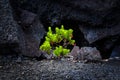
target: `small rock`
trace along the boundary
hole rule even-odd
[[[47,53],[43,51],[41,51],[41,55],[40,59],[51,59],[53,55],[51,53],[50,55]]]
[[[102,59],[99,51],[94,47],[95,48],[89,47],[82,47],[80,50],[78,46],[74,46],[74,47],[71,52],[70,55],[71,56],[73,56],[73,60],[101,60]]]
[[[93,47],[82,47],[79,52],[80,56],[79,57],[80,60],[101,60],[102,59],[100,53],[96,48],[97,47],[91,48]]]
[[[76,60],[79,58],[80,54],[79,55],[79,50],[80,50],[78,46],[74,46],[71,52],[70,53],[71,56],[73,56],[73,59]]]

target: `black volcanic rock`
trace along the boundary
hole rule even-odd
[[[53,26],[54,25],[59,25],[63,24],[68,25],[73,27],[71,28],[78,27],[79,27],[81,32],[82,32],[86,40],[90,43],[92,43],[96,41],[109,36],[113,36],[119,34],[120,34],[119,21],[120,23],[120,14],[119,10],[120,10],[119,4],[120,6],[120,1],[118,0],[98,0],[100,1],[92,0],[64,0],[66,1],[62,0],[35,0],[37,1],[32,0],[28,1],[26,0],[24,3],[19,6],[20,7],[24,9],[30,10],[31,11],[37,13],[40,19],[45,25],[48,24]]]
[[[39,19],[44,26],[44,27],[46,30],[48,26],[52,26],[53,28],[56,26],[60,26],[61,24],[65,25],[65,28],[72,28],[74,31],[73,35],[75,35],[74,37],[76,41],[77,45],[81,47],[84,46],[92,45],[93,43],[97,46],[99,46],[98,48],[101,48],[97,42],[102,43],[103,39],[107,38],[108,37],[113,38],[114,36],[118,36],[117,40],[118,39],[120,35],[120,13],[120,9],[119,4],[120,6],[120,1],[118,0],[22,0],[24,1],[18,0],[10,0],[11,5],[15,13],[17,13],[17,15],[16,16],[20,18],[21,12],[19,9],[26,10],[33,13],[37,14],[36,16],[40,17],[39,18]],[[113,49],[111,48],[114,47],[114,41],[111,41],[113,45],[107,50]],[[104,46],[105,42],[109,41],[109,39],[105,40],[103,41],[105,41],[103,45],[101,43],[101,46]],[[24,29],[24,25],[22,25],[23,30]],[[106,51],[103,51],[103,53],[106,52]],[[104,50],[106,49],[104,47],[104,49],[102,48]],[[25,23],[23,22],[22,22],[23,24]],[[111,35],[113,37],[110,37]],[[28,25],[27,27],[29,27]],[[25,32],[24,30],[23,32]],[[108,54],[107,52],[106,54]],[[109,54],[110,56],[110,53]]]
[[[39,47],[41,40],[43,37],[45,33],[45,31],[43,25],[42,25],[37,17],[37,15],[31,12],[24,10],[21,11],[20,20],[20,24],[22,28],[24,34],[23,37],[24,35],[25,45],[25,51],[27,51],[23,54],[25,55],[33,57],[36,56],[34,57],[38,56],[38,58],[41,54],[41,50],[40,52]]]
[[[61,60],[44,60],[40,61],[25,59],[26,60],[22,60],[21,64],[17,62],[12,61],[6,62],[2,62],[1,57],[0,55],[0,79],[3,80],[118,80],[120,79],[119,74],[120,76],[120,64],[119,60],[110,60],[106,62],[89,62],[85,63],[81,62],[74,62],[66,60],[67,59]]]
[[[19,40],[20,35],[19,37],[20,34],[19,31],[19,27],[21,27],[17,25],[16,21],[14,21],[13,17],[12,13],[13,14],[11,9],[12,9],[9,3],[9,0],[1,0],[0,3],[0,51],[1,53],[0,54],[5,53],[9,53],[11,51],[19,51],[14,49],[14,48],[18,48],[19,46],[20,38]]]
[[[41,53],[40,52],[39,47],[41,40],[44,35],[45,31],[42,24],[40,22],[35,14],[28,11],[21,10],[20,17],[19,16],[19,21],[15,21],[14,17],[15,15],[14,11],[13,13],[13,8],[11,6],[9,2],[9,0],[1,0],[0,3],[0,54],[13,54],[17,53],[18,54],[22,54],[28,56],[34,57],[36,56],[40,56]],[[20,25],[17,24],[19,23]]]
[[[87,0],[35,0],[37,1],[31,0],[27,0],[18,7],[20,7],[24,9],[26,9],[33,12],[38,13],[39,16],[41,20],[43,20],[41,19],[47,20],[52,24],[54,24],[54,22],[61,22],[61,21],[66,19],[67,20],[71,20],[81,22],[79,23],[84,22],[81,24],[90,24],[92,26],[96,26],[96,25],[98,26],[104,24],[109,24],[107,23],[111,24],[115,22],[119,23],[119,15],[120,17],[119,11],[120,7],[119,9],[119,4],[120,4],[119,0],[103,0],[105,1],[101,0],[98,1],[94,0],[89,0],[91,1]],[[19,2],[20,5],[20,0],[17,0],[16,3]]]

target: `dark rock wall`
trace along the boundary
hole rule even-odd
[[[19,39],[18,34],[19,36],[18,27],[19,27],[15,21],[14,20],[12,16],[13,13],[12,12],[11,7],[8,0],[1,0],[0,3],[0,52],[3,53],[5,52],[3,51],[9,52],[9,50],[14,50],[10,48],[16,48],[19,46],[18,42],[19,44]]]
[[[37,56],[39,57],[41,53],[40,54],[39,46],[41,39],[43,36],[45,32],[45,31],[42,25],[35,14],[28,11],[20,10],[18,11],[21,12],[18,17],[16,14],[14,11],[15,11],[11,6],[9,0],[1,0],[0,3],[0,54],[13,54],[17,53],[18,54],[22,54],[26,56],[30,56],[33,57]],[[18,18],[15,18],[13,17],[17,17]]]
[[[102,54],[109,54],[110,56],[111,50],[109,53],[109,50],[113,49],[114,46],[115,48],[116,42],[120,36],[120,14],[120,1],[118,0],[10,0],[11,5],[15,14],[16,15],[14,15],[17,21],[21,20],[21,10],[26,10],[31,12],[35,14],[39,17],[39,19],[43,25],[46,30],[48,26],[53,26],[51,27],[59,26],[62,24],[66,25],[65,26],[65,28],[72,28],[74,31],[74,37],[76,41],[77,45],[82,46],[95,46],[100,50]],[[108,46],[106,45],[111,45],[111,47],[107,48],[109,47],[101,48],[104,46]],[[28,32],[28,36],[29,35],[32,37]],[[114,36],[118,36],[116,37],[114,39]],[[34,30],[38,29],[38,27]],[[25,31],[23,30],[23,32],[27,32]],[[37,33],[34,34],[37,36],[39,36],[35,34]],[[21,23],[24,24],[24,22]],[[108,52],[106,51],[107,49],[108,51]],[[22,27],[24,26],[23,24]],[[34,29],[33,27],[32,30]],[[108,43],[110,42],[111,44]],[[26,36],[26,33],[25,34]],[[31,41],[30,42],[31,44]]]
[[[44,20],[49,20],[51,22],[55,20],[59,21],[67,19],[68,20],[73,19],[71,20],[75,20],[81,22],[85,22],[87,24],[89,24],[93,26],[99,25],[97,26],[101,25],[99,24],[103,25],[103,23],[108,23],[109,21],[109,24],[114,22],[117,23],[115,22],[119,23],[119,6],[120,3],[119,0],[98,0],[100,1],[92,0],[35,0],[37,1],[31,0],[24,0],[24,4],[23,2],[22,5],[20,5],[21,8],[26,9],[32,11],[36,13],[38,13],[38,14],[41,19],[45,17],[46,19]],[[85,24],[83,23],[81,23],[83,24]]]

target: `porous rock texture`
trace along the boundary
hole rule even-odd
[[[19,31],[19,27],[15,21],[14,21],[12,13],[11,7],[9,3],[9,0],[1,0],[0,3],[0,52],[3,53],[9,52],[9,51],[14,49],[12,48],[18,48],[19,44],[18,43],[20,42],[19,38],[21,37],[17,35],[20,35]]]
[[[11,7],[10,2],[9,0],[0,0],[0,54],[12,54],[16,53],[18,54],[22,54],[26,56],[34,57],[38,56],[39,57],[41,53],[40,54],[39,46],[41,39],[43,36],[45,32],[43,26],[37,18],[37,16],[35,14],[28,11],[21,10],[20,17],[19,16],[19,21],[18,21],[14,19],[14,15],[16,18],[14,11],[13,13],[13,8]]]
[[[82,47],[79,52],[81,57],[81,60],[101,60],[100,52],[96,49],[96,47],[91,48],[93,47]]]
[[[107,50],[111,50],[116,45],[114,40],[114,36],[118,36],[116,38],[117,41],[120,36],[120,14],[119,10],[120,10],[119,4],[120,6],[120,1],[118,0],[23,0],[21,3],[21,0],[12,1],[12,0],[11,1],[15,7],[15,4],[20,8],[31,11],[38,14],[39,18],[46,28],[51,25],[53,27],[57,25],[58,26],[62,24],[63,24],[67,27],[65,28],[72,28],[74,31],[74,37],[76,40],[77,45],[80,46],[93,45],[93,43],[94,43],[101,52],[103,54],[109,54],[113,51],[106,51],[106,48],[108,49]],[[110,42],[111,39],[111,43],[114,44],[108,48],[109,47],[106,47],[102,48],[104,50],[99,49],[101,46],[105,46],[109,45],[108,42]],[[99,42],[101,45],[98,45]],[[103,43],[105,44],[102,45],[102,42]]]
[[[67,61],[66,59],[62,60],[44,60],[40,61],[32,60],[24,60],[20,63],[15,62],[13,61],[3,62],[0,57],[0,79],[3,80],[119,80],[120,78],[120,65],[119,61],[115,61],[101,62],[96,62],[98,63],[92,62],[85,63],[77,62]]]
[[[74,46],[70,54],[71,57],[72,55],[74,61],[75,60],[86,60],[90,61],[88,60],[93,61],[100,61],[102,59],[100,53],[96,48],[97,47],[81,47],[80,50],[78,46]]]
[[[76,44],[81,47],[82,46],[96,46],[100,51],[102,55],[105,54],[110,55],[112,51],[108,51],[113,49],[117,43],[116,42],[120,37],[120,23],[119,25],[120,19],[120,14],[119,10],[120,10],[119,4],[120,6],[120,1],[118,0],[21,0],[10,0],[11,5],[14,12],[14,14],[15,18],[19,18],[15,20],[20,20],[21,18],[20,16],[22,11],[20,10],[24,10],[37,14],[36,16],[40,18],[39,19],[44,26],[44,27],[46,30],[48,26],[52,26],[53,28],[56,26],[60,26],[61,24],[65,25],[65,28],[71,28],[75,31],[74,32],[73,34],[76,41]],[[4,0],[6,1],[0,1],[3,2],[8,2],[8,0]],[[39,36],[35,34],[37,37]],[[109,48],[107,46],[110,45]],[[101,47],[105,46],[104,48]],[[107,59],[109,57],[108,55]],[[110,44],[108,43],[111,42]],[[103,45],[101,44],[104,43]],[[8,12],[7,14],[9,14]],[[116,36],[118,37],[115,37]],[[31,44],[31,41],[30,42]]]

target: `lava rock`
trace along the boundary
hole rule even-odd
[[[38,13],[39,17],[40,17],[41,21],[47,22],[45,21],[50,21],[47,23],[53,24],[59,24],[64,20],[72,20],[74,22],[79,22],[78,24],[82,22],[82,24],[88,24],[92,26],[94,26],[98,25],[98,26],[103,27],[99,25],[101,25],[111,24],[115,23],[119,23],[119,15],[120,17],[119,10],[120,9],[119,7],[120,1],[118,0],[100,0],[99,1],[93,0],[92,1],[86,0],[56,0],[57,1],[51,0],[35,0],[37,1],[31,0],[26,0],[22,3],[21,4],[21,0],[13,1],[12,0],[10,1],[14,3],[12,5],[16,4],[16,6],[33,12]],[[20,6],[17,6],[18,5]]]
[[[72,55],[74,60],[78,60],[80,56],[79,51],[79,49],[80,51],[79,46],[74,46],[71,52],[70,53],[71,57]]]
[[[89,47],[81,47],[81,48],[80,50],[78,46],[74,46],[70,54],[71,57],[72,55],[74,61],[75,60],[101,60],[102,59],[99,51],[94,47],[95,48]]]
[[[39,18],[44,25],[47,26],[46,28],[51,25],[52,26],[64,24],[70,27],[67,28],[71,28],[74,29],[75,36],[76,38],[76,42],[80,42],[78,43],[81,48],[80,44],[81,45],[84,46],[88,46],[88,45],[93,43],[97,41],[107,37],[112,36],[120,35],[120,27],[119,29],[120,23],[120,9],[119,4],[120,6],[120,1],[118,0],[98,0],[100,1],[92,0],[55,0],[57,1],[51,0],[35,0],[37,1],[31,0],[25,0],[22,4],[21,2],[20,4],[21,0],[14,0],[16,1],[11,0],[12,3],[13,1],[12,5],[15,5],[20,8],[28,10],[35,13],[39,16]],[[18,5],[20,6],[17,6]],[[83,43],[85,44],[82,44]]]
[[[113,36],[120,35],[120,27],[119,29],[120,23],[120,9],[119,4],[120,6],[120,1],[118,0],[98,0],[100,1],[92,0],[52,0],[23,0],[25,1],[17,0],[10,0],[11,4],[13,8],[17,13],[16,9],[20,8],[29,11],[30,16],[34,16],[34,15],[30,13],[30,12],[35,13],[36,13],[42,23],[45,26],[46,30],[48,26],[61,25],[61,24],[70,25],[72,24],[73,27],[68,27],[71,28],[78,29],[76,33],[75,34],[77,33],[76,40],[80,40],[80,39],[77,38],[81,38],[81,40],[82,41],[75,41],[78,42],[82,42],[80,43],[86,42],[82,46],[88,45],[87,41],[89,44],[93,44],[92,43],[102,39],[109,36]],[[23,38],[22,37],[22,41],[24,41],[22,44],[24,50],[22,51],[26,51],[26,48],[23,46],[27,45],[27,51],[31,50],[31,49],[35,47],[32,46],[36,46],[39,42],[38,42],[34,44],[34,42],[38,37],[37,38],[30,35],[30,33],[34,32],[34,29],[40,30],[39,29],[35,27],[35,28],[28,26],[32,23],[33,25],[32,21],[34,22],[34,17],[30,17],[32,18],[27,18],[25,23],[24,24],[24,19],[21,18],[23,25],[28,25],[26,26],[22,26],[22,30],[20,32]],[[34,52],[30,51],[32,54],[34,53],[36,49],[35,49],[32,51]],[[34,35],[39,36],[35,34],[38,32],[31,34]],[[11,39],[12,35],[8,38]],[[1,28],[0,28],[1,31],[3,29]],[[24,11],[26,15],[26,13],[24,10],[23,13]],[[45,31],[41,30],[43,31],[42,33]],[[24,17],[26,18],[25,15]],[[81,36],[83,37],[79,37],[80,36]],[[3,12],[2,10],[1,12]],[[14,39],[13,37],[12,39]],[[32,40],[33,38],[33,42]],[[29,47],[30,44],[30,48]],[[81,35],[78,35],[79,34]],[[84,38],[86,39],[83,39]]]
[[[3,62],[0,58],[0,80],[119,80],[120,78],[120,62],[119,60],[115,61],[116,60],[112,60],[105,62],[95,62],[97,63],[92,62],[84,63],[78,62],[74,62],[66,60],[63,61],[59,60],[44,60],[40,61],[28,59],[23,60],[21,63],[18,63],[14,61],[13,62],[9,61],[10,62]]]
[[[21,12],[18,18],[19,21],[15,21],[14,16],[16,17],[15,13],[14,13],[13,9],[10,4],[9,0],[1,0],[0,3],[0,9],[1,7],[0,12],[0,52],[1,52],[0,54],[15,54],[15,53],[24,55],[26,56],[35,57],[37,56],[38,58],[41,54],[41,50],[40,52],[39,47],[42,37],[44,36],[45,31],[43,26],[40,22],[37,16],[35,16],[37,15],[28,11],[22,10],[21,11]],[[17,24],[19,23],[20,25]]]
[[[37,15],[29,11],[25,10],[21,10],[21,15],[20,16],[22,25],[25,27],[25,26],[29,26],[29,28],[31,24],[32,26],[32,24],[35,20],[37,16]]]
[[[120,24],[117,25],[113,26],[111,26],[109,25],[103,28],[93,28],[81,26],[80,25],[80,29],[83,33],[85,38],[90,44],[94,42],[102,39],[109,36],[113,36],[120,35],[120,26],[119,28]]]
[[[9,54],[11,52],[15,52],[19,53],[20,52],[19,48],[20,49],[19,45],[20,47],[19,41],[20,43],[20,36],[19,38],[20,32],[19,34],[20,28],[20,27],[16,22],[15,20],[14,22],[12,8],[10,5],[9,0],[1,0],[0,3],[0,54],[3,54],[8,53]]]
[[[82,47],[79,51],[80,57],[79,55],[81,61],[82,60],[101,60],[102,59],[100,55],[100,52],[94,47],[95,48],[89,47]]]
[[[59,23],[60,21],[65,19],[70,20],[70,19],[73,20],[85,22],[92,25],[99,25],[103,23],[104,21],[104,20],[115,19],[115,16],[117,20],[118,18],[119,20],[118,16],[119,18],[119,11],[118,13],[119,3],[120,3],[119,0],[103,0],[105,1],[101,0],[98,1],[94,0],[90,1],[86,0],[59,0],[61,1],[57,0],[58,1],[50,0],[35,0],[37,1],[32,0],[28,1],[30,0],[27,1],[20,5],[21,9],[22,8],[32,11],[33,12],[39,13],[38,14],[41,19],[49,20],[52,23]],[[19,4],[20,4],[20,0],[18,0]],[[116,12],[113,12],[114,9]],[[114,14],[117,14],[116,17]],[[112,18],[111,16],[112,14]],[[116,10],[117,8],[117,11]]]
[[[21,23],[20,24],[23,30],[23,33],[25,34],[23,34],[25,42],[25,51],[24,55],[30,56],[33,57],[37,56],[38,58],[41,54],[41,50],[40,52],[39,47],[41,40],[43,37],[45,33],[45,31],[43,25],[42,25],[37,17],[37,15],[33,13],[26,10],[22,10],[21,13],[20,17],[20,21]]]

